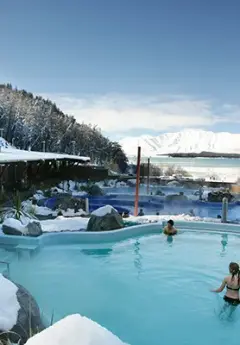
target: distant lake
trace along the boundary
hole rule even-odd
[[[194,175],[202,177],[205,176],[210,176],[214,174],[218,175],[222,179],[226,177],[232,181],[240,177],[240,159],[236,158],[184,158],[172,157],[161,156],[157,157],[151,157],[150,160],[152,164],[158,165],[164,168],[168,166],[175,166],[181,167],[188,171]],[[129,157],[130,162],[136,163],[136,156]],[[148,157],[141,157],[141,162],[147,162]]]
[[[154,164],[173,165],[177,166],[188,167],[213,167],[234,168],[239,167],[240,169],[240,159],[236,158],[231,158],[233,159],[227,158],[186,158],[172,157],[160,156],[158,157],[154,157],[150,158],[153,165]],[[143,162],[147,162],[148,157],[142,157],[141,160]]]

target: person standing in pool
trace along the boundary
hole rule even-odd
[[[143,209],[140,209],[140,213],[139,211],[138,216],[144,216],[144,214]]]
[[[174,221],[170,219],[167,223],[167,224],[164,228],[164,233],[165,235],[169,235],[170,236],[175,235],[177,234],[177,230],[174,226]]]
[[[224,301],[229,305],[234,306],[236,306],[240,304],[239,296],[240,282],[240,269],[238,264],[232,261],[229,265],[229,273],[231,274],[224,278],[224,279],[221,285],[218,289],[212,290],[212,292],[219,293],[223,291],[226,287],[226,293],[224,297]]]

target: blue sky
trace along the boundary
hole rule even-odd
[[[0,0],[0,44],[1,48],[0,61],[0,82],[11,82],[21,88],[45,95],[55,101],[64,111],[74,114],[79,121],[92,122],[99,125],[109,136],[118,138],[126,135],[153,134],[190,127],[222,131],[240,132],[240,46],[239,42],[240,32],[240,1],[235,0],[76,0],[38,1]]]

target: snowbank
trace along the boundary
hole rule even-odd
[[[75,217],[69,218],[65,218],[62,216],[60,216],[53,220],[48,220],[42,221],[40,222],[42,227],[43,232],[53,232],[72,231],[79,231],[87,228],[87,223],[88,225],[89,218]]]
[[[17,286],[7,279],[1,274],[0,275],[0,330],[3,331],[7,331],[11,330],[16,323],[17,322],[18,312],[20,310],[20,306],[17,299],[17,295],[16,294],[18,289]]]
[[[26,345],[128,345],[122,342],[119,338],[106,329],[101,326],[95,322],[89,319],[78,314],[68,316],[40,333],[31,338],[27,341]]]
[[[112,210],[115,210],[117,212],[111,205],[106,205],[102,207],[101,207],[96,210],[92,212],[92,215],[99,216],[97,217],[102,217],[106,215],[107,214],[113,213],[112,212]]]

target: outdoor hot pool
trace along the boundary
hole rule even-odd
[[[218,344],[239,345],[240,307],[233,313],[231,319],[227,313],[220,319],[219,312],[223,304],[221,296],[211,293],[209,289],[218,287],[224,277],[228,272],[228,265],[230,261],[240,261],[240,237],[233,234],[223,234],[200,232],[182,231],[171,240],[161,233],[143,236],[109,244],[77,244],[45,246],[30,259],[22,255],[21,260],[12,262],[10,269],[12,279],[26,287],[36,298],[42,311],[50,315],[54,310],[54,320],[60,319],[68,314],[79,313],[96,321],[114,333],[124,341],[132,345],[157,345],[161,344],[208,345]]]

